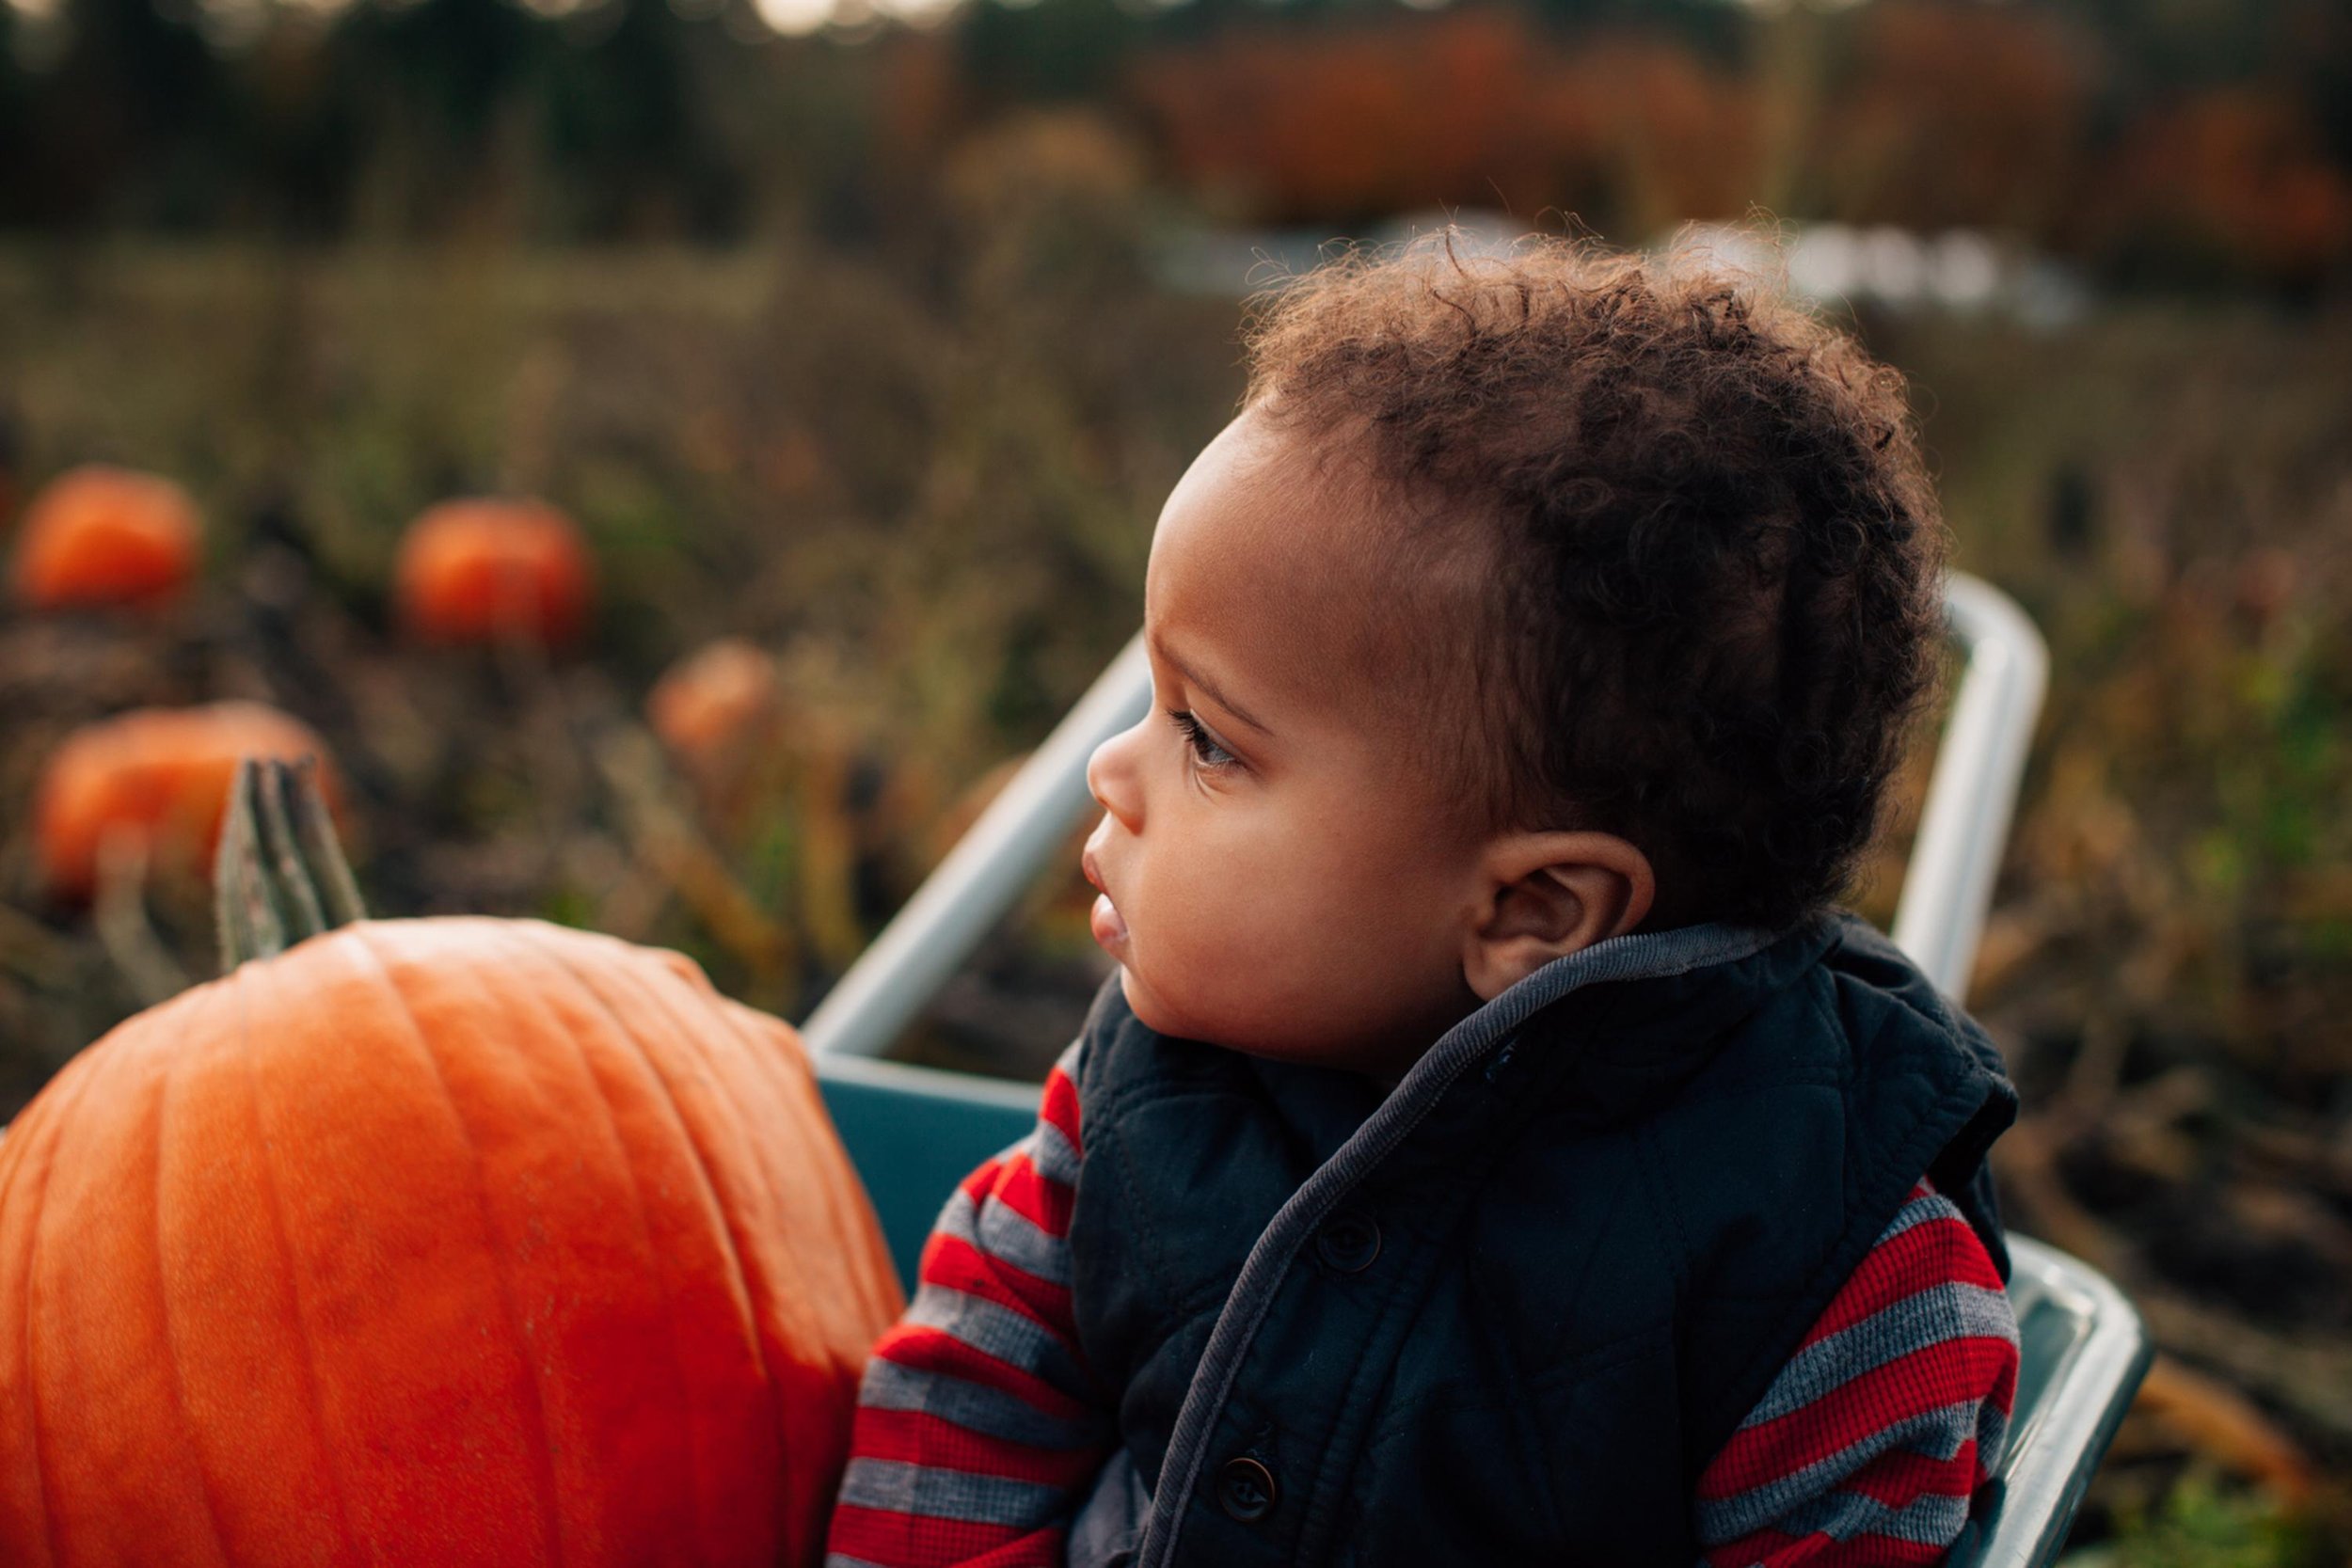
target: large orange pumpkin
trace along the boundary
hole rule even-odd
[[[200,531],[198,512],[186,493],[168,479],[95,464],[69,470],[47,484],[27,508],[12,563],[12,588],[19,602],[35,609],[55,609],[81,605],[151,605],[174,595],[195,573]]]
[[[804,1052],[789,1027],[720,996],[687,958],[537,922],[456,917],[350,924],[240,967],[127,1022],[68,1066],[0,1141],[0,1560],[18,1568],[382,1563],[730,1568],[816,1562],[842,1464],[861,1361],[900,1302],[874,1216],[822,1108]]]
[[[482,644],[510,638],[553,647],[574,641],[585,626],[594,592],[594,570],[587,547],[568,515],[540,500],[479,498],[445,501],[420,514],[404,535],[395,567],[395,591],[402,621],[414,635],[430,641]]]
[[[188,708],[135,710],[75,731],[49,759],[35,793],[35,835],[43,881],[60,898],[87,898],[95,886],[99,855],[108,832],[119,830],[137,833],[150,863],[196,871],[210,863],[238,759],[249,755],[294,760],[306,755],[326,756],[319,736],[298,721],[263,704],[229,702]],[[331,775],[323,782],[331,801],[336,792]]]

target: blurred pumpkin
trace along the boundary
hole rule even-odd
[[[17,600],[27,607],[45,610],[94,605],[151,606],[170,598],[193,577],[201,531],[198,512],[186,492],[167,478],[94,464],[72,469],[52,480],[28,505],[14,554],[11,583]]]
[[[430,642],[487,643],[512,638],[553,648],[573,642],[584,629],[594,594],[595,572],[587,547],[568,515],[537,499],[479,498],[449,500],[427,509],[413,521],[401,541],[395,571],[395,594],[402,621],[411,633]]]
[[[723,801],[733,796],[767,742],[774,738],[780,720],[783,690],[774,661],[764,650],[741,639],[723,639],[676,662],[657,683],[646,700],[647,721],[671,753],[711,800]]]
[[[252,702],[227,702],[199,707],[136,709],[77,730],[51,755],[35,791],[35,836],[42,879],[54,895],[86,899],[95,888],[102,847],[112,832],[135,832],[150,864],[195,872],[210,863],[238,760],[246,755],[296,759],[309,754],[325,759],[326,747],[310,727],[278,710]],[[331,800],[335,789],[330,776],[325,784]]]
[[[722,997],[684,957],[542,923],[469,917],[355,922],[295,942],[253,938],[264,911],[319,912],[321,890],[267,881],[297,850],[256,847],[249,814],[222,847],[230,972],[126,1022],[67,1066],[0,1141],[0,1562],[128,1568],[339,1562],[730,1568],[815,1562],[842,1465],[861,1362],[901,1302],[873,1212],[823,1109],[803,1047],[789,1026]]]

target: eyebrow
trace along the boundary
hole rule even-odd
[[[1272,728],[1228,697],[1194,667],[1186,663],[1158,640],[1153,639],[1151,646],[1190,685],[1198,687],[1221,707],[1249,726],[1269,736],[1274,734]]]

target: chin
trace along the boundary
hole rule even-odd
[[[1172,1036],[1181,1035],[1183,1031],[1177,1021],[1171,1019],[1157,999],[1136,976],[1132,969],[1122,965],[1120,974],[1122,995],[1131,1011],[1138,1021],[1156,1033]]]
[[[1204,1021],[1172,1008],[1128,967],[1120,966],[1120,984],[1123,997],[1136,1019],[1155,1033],[1168,1037],[1194,1040],[1226,1049],[1248,1050],[1222,1037],[1224,1033]]]
[[[1233,989],[1195,983],[1193,978],[1205,965],[1181,965],[1181,994],[1172,995],[1164,965],[1152,978],[1141,974],[1132,961],[1120,962],[1121,996],[1136,1020],[1158,1035],[1199,1042],[1263,1058],[1345,1065],[1358,1056],[1393,1054],[1386,1050],[1366,1051],[1364,1042],[1378,1031],[1355,1026],[1296,995],[1237,994]]]
[[[1120,972],[1121,992],[1136,1019],[1160,1036],[1202,1043],[1245,1054],[1279,1060],[1297,1059],[1317,1060],[1319,1055],[1311,1044],[1305,1046],[1279,1033],[1270,1038],[1262,1038],[1264,1029],[1254,1030],[1231,1019],[1223,1023],[1172,1008],[1132,971],[1122,964]]]

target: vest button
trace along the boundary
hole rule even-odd
[[[1279,1495],[1276,1480],[1268,1467],[1254,1458],[1241,1457],[1228,1461],[1219,1472],[1216,1488],[1217,1500],[1224,1512],[1238,1522],[1254,1523],[1272,1512]]]
[[[1381,1250],[1381,1233],[1376,1224],[1368,1215],[1354,1210],[1343,1210],[1327,1222],[1317,1237],[1316,1247],[1320,1259],[1331,1269],[1346,1274],[1359,1273],[1374,1262]]]

